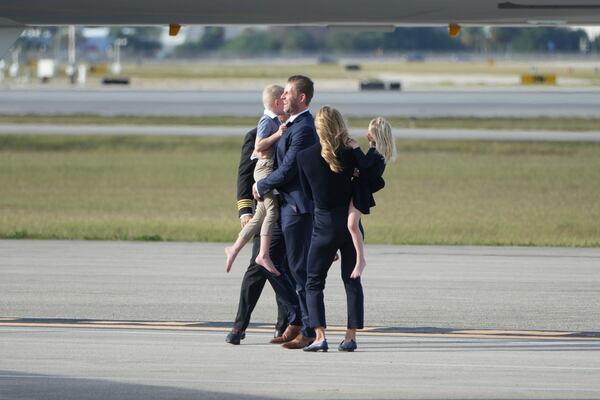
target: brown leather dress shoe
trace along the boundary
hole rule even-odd
[[[296,325],[288,325],[288,326],[282,335],[278,337],[273,338],[270,342],[270,343],[275,344],[280,344],[285,343],[291,341],[295,338],[297,337],[301,330],[302,326]]]
[[[307,346],[313,343],[315,339],[316,338],[311,338],[303,336],[304,335],[300,334],[293,340],[283,344],[282,347],[289,349],[302,349]]]

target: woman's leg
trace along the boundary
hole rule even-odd
[[[337,250],[317,235],[313,235],[307,261],[307,276],[306,293],[308,313],[311,327],[313,327],[316,335],[315,340],[312,344],[304,349],[306,351],[327,351],[325,307],[324,300],[324,291],[326,278],[331,262],[326,260],[331,260]]]
[[[347,334],[350,337],[355,334],[355,329],[362,329],[364,326],[364,296],[360,277],[356,278],[350,278],[356,261],[356,253],[352,242],[349,240],[340,248],[341,256],[341,276],[343,281],[347,299],[347,316],[348,320],[347,325]]]
[[[310,327],[319,328],[323,329],[323,335],[326,327],[326,322],[324,298],[324,293],[326,278],[334,255],[336,251],[336,247],[330,244],[332,238],[326,237],[331,235],[329,226],[322,227],[318,220],[313,233],[307,258],[306,300]],[[316,214],[314,219],[320,219],[322,217]]]
[[[325,327],[320,326],[315,328],[316,335],[315,342],[316,343],[322,342],[322,341],[326,340]]]
[[[348,227],[356,253],[356,263],[352,272],[351,277],[353,279],[360,277],[366,266],[366,261],[364,255],[364,246],[362,233],[359,226],[362,214],[353,204],[352,199],[350,202],[348,216]]]
[[[356,329],[352,328],[348,328],[346,331],[345,337],[344,340],[348,342],[351,341],[356,341]]]

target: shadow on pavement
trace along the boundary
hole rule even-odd
[[[260,399],[277,400],[277,398],[262,396],[253,396],[246,394],[237,394],[217,391],[222,388],[217,388],[213,391],[186,389],[164,386],[117,382],[107,379],[92,379],[53,375],[43,375],[23,373],[16,371],[0,371],[0,399],[23,400],[102,400],[110,399],[131,400],[175,399],[180,400],[256,400]]]

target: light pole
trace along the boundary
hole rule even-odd
[[[118,75],[120,74],[122,69],[120,59],[120,48],[127,45],[127,39],[125,38],[118,38],[120,39],[116,39],[113,45],[114,49],[114,61],[112,65],[111,70],[114,75]]]
[[[76,83],[76,69],[75,67],[76,49],[75,25],[70,25],[68,28],[68,64],[66,68],[66,73],[72,85]]]

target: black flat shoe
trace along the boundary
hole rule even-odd
[[[314,342],[314,343],[303,348],[303,351],[308,352],[327,352],[328,350],[328,344],[326,339],[320,342]]]
[[[357,349],[357,345],[355,341],[353,340],[347,341],[343,340],[338,347],[338,351],[347,352],[352,352]]]
[[[241,341],[241,340],[245,339],[245,332],[237,333],[233,331],[232,331],[225,337],[225,342],[229,343],[233,345],[239,345]]]

